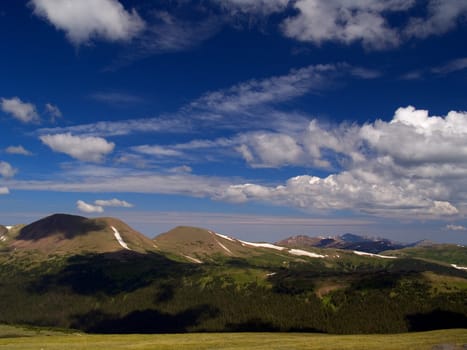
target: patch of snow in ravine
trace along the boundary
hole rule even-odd
[[[12,226],[6,226],[4,227],[8,230],[10,230],[14,227]]]
[[[232,252],[228,248],[218,241],[216,239],[216,241],[221,248],[222,248],[229,253],[232,254]]]
[[[457,269],[462,270],[467,270],[467,267],[459,266],[455,264],[451,264],[451,266]]]
[[[306,256],[314,258],[324,258],[327,256],[323,255],[314,253],[303,250],[297,249],[290,249],[288,252],[291,254],[301,256]]]
[[[253,246],[256,247],[273,249],[278,250],[284,250],[288,248],[278,246],[268,243],[253,243],[239,240],[242,244],[243,245]]]
[[[114,231],[114,235],[119,244],[124,248],[128,250],[131,250],[128,246],[123,240],[120,234],[117,229],[113,226],[111,226],[112,230]]]
[[[357,251],[353,251],[353,253],[362,256],[367,256],[383,258],[388,259],[395,259],[398,257],[391,256],[387,256],[376,254],[365,252]]]
[[[183,255],[183,256],[191,261],[199,264],[204,263],[201,260],[191,257],[187,255]]]

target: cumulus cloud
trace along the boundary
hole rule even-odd
[[[14,176],[17,172],[17,169],[13,168],[9,163],[4,161],[0,161],[0,176],[4,177],[5,178],[10,178]]]
[[[295,139],[288,135],[284,134],[274,133],[259,132],[255,133],[244,135],[245,143],[242,143],[237,149],[242,155],[245,160],[252,165],[258,167],[274,167],[301,163],[303,162],[304,154],[302,148]]]
[[[100,213],[104,212],[104,210],[102,206],[97,205],[93,205],[85,202],[81,200],[78,200],[76,203],[77,209],[82,212],[87,213]]]
[[[467,163],[467,112],[450,111],[446,117],[430,116],[426,110],[417,110],[411,106],[397,109],[391,122],[386,122],[379,120],[374,123],[363,126],[361,130],[361,136],[380,156],[389,155],[397,164],[404,165],[433,164],[454,164]]]
[[[396,184],[386,183],[382,181],[367,182],[350,172],[344,172],[339,174],[333,174],[323,178],[305,175],[290,178],[284,185],[273,187],[251,184],[230,185],[218,198],[235,202],[258,201],[274,202],[278,204],[297,207],[308,211],[319,210],[350,210],[385,216],[411,217],[410,216],[438,217],[458,214],[458,209],[446,201],[439,201],[426,197],[422,190],[411,188],[409,184],[402,181]]]
[[[107,141],[103,138],[90,136],[88,137],[74,136],[68,132],[64,134],[46,135],[40,136],[41,141],[48,146],[54,151],[57,152],[64,153],[78,160],[94,162],[102,162],[105,156],[113,151],[115,144]]]
[[[97,200],[94,202],[96,206],[105,207],[122,207],[129,208],[133,207],[133,204],[127,202],[127,201],[116,199],[118,198],[112,198],[114,199],[106,200]]]
[[[446,231],[447,230],[454,231],[467,231],[467,228],[461,225],[449,224],[445,226]]]
[[[324,177],[301,175],[290,179],[284,184],[273,187],[248,183],[228,186],[218,198],[238,202],[254,200],[294,206],[306,210],[354,210],[382,216],[401,216],[436,217],[449,216],[467,212],[467,194],[463,188],[467,185],[465,178],[467,174],[467,113],[452,111],[445,116],[430,116],[427,111],[408,106],[397,110],[390,122],[378,120],[364,125],[340,125],[336,126],[322,125],[313,119],[304,132],[291,135],[295,145],[300,146],[300,157],[294,160],[305,166],[334,168],[337,172]],[[239,151],[247,162],[255,162],[260,148],[245,144]],[[293,157],[285,158],[277,157],[277,166],[289,165]],[[273,149],[269,141],[259,138],[257,142],[263,142],[261,147]]]
[[[23,155],[27,156],[31,156],[32,154],[33,153],[26,149],[21,145],[17,145],[19,146],[10,146],[5,149],[6,153],[11,154]]]
[[[8,188],[6,187],[0,187],[0,195],[5,195],[10,193]]]
[[[39,116],[37,112],[34,104],[23,102],[19,97],[13,97],[9,99],[5,98],[1,98],[1,107],[2,111],[9,114],[18,120],[24,123],[35,123],[40,121]]]
[[[67,37],[74,45],[78,45],[87,43],[94,39],[101,39],[111,41],[128,41],[140,33],[145,27],[145,23],[134,8],[128,12],[118,0],[82,0],[78,1],[72,0],[32,0],[28,3],[33,8],[34,14],[48,21],[58,29],[64,31]]]

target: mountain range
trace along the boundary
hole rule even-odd
[[[347,233],[336,237],[321,237],[293,236],[273,244],[248,242],[207,229],[181,226],[150,239],[116,218],[92,218],[63,214],[55,214],[26,225],[0,226],[0,322],[76,328],[90,332],[135,333],[207,331],[297,330],[342,333],[396,332],[467,326],[467,248],[461,246],[420,242],[413,244],[403,244],[380,238],[369,238]]]

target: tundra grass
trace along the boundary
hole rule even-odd
[[[390,350],[410,349],[414,350],[451,349],[465,349],[464,345],[467,344],[467,329],[454,329],[438,331],[384,335],[336,335],[289,333],[213,333],[191,334],[137,335],[92,335],[77,333],[58,335],[35,334],[18,332],[15,337],[0,337],[0,349],[16,349],[27,350],[31,349],[56,350],[65,348],[69,350],[116,349],[160,350],[173,349],[182,350],[186,349],[195,350],[220,349],[230,350],[239,349],[270,350],[310,349],[315,350],[341,349],[346,350],[365,350],[369,349]]]

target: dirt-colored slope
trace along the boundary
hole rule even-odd
[[[89,219],[84,217],[64,214],[54,214],[23,227],[20,231],[16,239],[11,244],[12,248],[18,250],[34,250],[48,254],[71,254],[94,253],[113,252],[123,250],[140,252],[153,251],[154,247],[152,241],[140,233],[132,229],[123,222],[117,219],[109,218],[105,218]]]
[[[239,241],[216,233],[212,231],[200,228],[183,226],[180,226],[158,236],[153,240],[158,249],[162,251],[185,257],[185,258],[194,262],[203,262],[217,256],[234,257],[239,257],[251,254],[251,249],[245,246]]]

